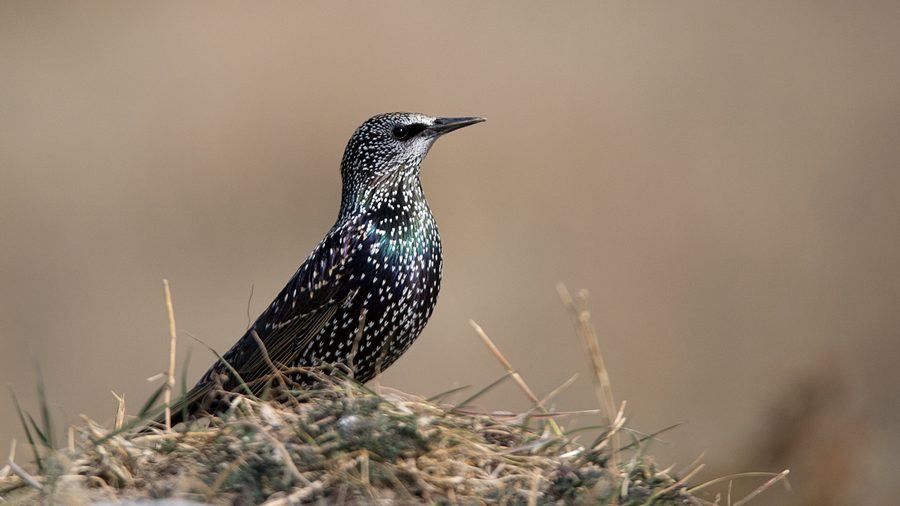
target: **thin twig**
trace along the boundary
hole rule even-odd
[[[538,472],[533,475],[532,484],[530,492],[528,499],[528,506],[536,506],[537,502],[538,495],[538,491],[541,480],[541,474]]]
[[[26,483],[33,488],[39,491],[43,492],[43,486],[33,477],[19,466],[12,460],[8,460],[7,463],[10,467],[13,473],[20,477]]]
[[[247,309],[248,324],[247,329],[249,330],[252,325],[251,310],[251,306],[254,290],[254,285],[251,284],[251,288],[250,293],[248,300]]]
[[[699,485],[695,486],[688,490],[689,494],[694,494],[699,491],[704,489],[714,484],[738,478],[745,478],[762,476],[769,477],[774,477],[774,479],[783,479],[789,472],[789,470],[785,470],[780,473],[762,472],[747,472],[734,474],[716,478]]]
[[[168,280],[163,278],[164,290],[169,322],[170,338],[170,345],[169,364],[166,387],[164,392],[165,414],[165,425],[166,431],[171,431],[171,411],[170,407],[171,401],[171,391],[175,384],[175,379],[174,375],[176,354],[176,326],[174,316],[174,310]]]
[[[280,369],[274,364],[269,355],[266,347],[256,331],[257,330],[251,330],[251,336],[253,337],[260,349],[264,359],[281,385],[283,389],[288,390],[290,389],[286,378],[281,369]]]
[[[540,400],[539,404],[544,407],[548,402],[560,392],[571,384],[577,379],[578,375],[576,372],[572,377],[546,396]],[[536,405],[527,412],[520,415],[526,418],[531,417],[541,419],[542,415],[533,416],[534,411],[539,409]],[[572,413],[542,413],[543,417],[543,418],[552,417],[564,416]],[[585,411],[581,412],[585,414]]]
[[[518,385],[527,396],[542,413],[549,413],[521,377],[494,344],[481,327],[472,320],[470,320],[470,324],[482,339]],[[549,422],[555,434],[559,437],[563,437],[563,433],[554,420],[550,419]]]
[[[246,396],[254,400],[258,400],[257,396],[243,379],[239,372],[213,348],[197,337],[187,332],[184,332],[190,337],[203,345],[216,355],[218,362],[222,363],[239,383],[246,393]]]
[[[676,475],[683,475],[695,466],[699,464],[705,456],[707,452],[704,450],[693,462],[681,470],[676,473]]]
[[[577,295],[577,301],[573,299],[563,283],[558,283],[557,290],[559,295],[569,312],[576,327],[580,332],[585,348],[588,353],[590,364],[594,372],[594,380],[595,394],[599,404],[603,411],[605,420],[608,425],[613,425],[613,420],[616,415],[614,398],[612,392],[611,383],[601,355],[596,333],[590,318],[590,314],[586,309],[587,292],[583,290]],[[617,454],[620,447],[618,436],[613,436],[611,442],[611,463],[614,470],[617,460]]]
[[[772,478],[755,490],[733,505],[736,506],[742,506],[757,495],[771,486],[780,480],[784,479],[790,471],[786,469],[780,473],[776,476]]]
[[[112,390],[112,395],[116,398],[118,403],[117,408],[114,427],[116,431],[120,430],[124,422],[125,408],[124,392],[121,397]]]
[[[369,454],[365,447],[362,451],[362,455],[359,457],[360,461],[360,476],[364,487],[368,488],[370,487],[369,464]]]
[[[8,462],[13,461],[15,457],[17,442],[16,438],[12,438],[11,442],[9,455]],[[7,476],[11,469],[11,466],[8,464],[1,468],[0,469],[0,479],[1,479]]]
[[[550,393],[540,400],[540,404],[544,405],[564,389],[571,385],[578,377],[578,373],[575,373],[572,377],[554,390]]]
[[[349,369],[349,373],[348,375],[352,380],[354,377],[355,369],[354,362],[363,334],[366,318],[367,311],[364,307],[360,313],[360,319],[356,335],[355,335],[347,361],[347,365]]]
[[[92,488],[102,488],[107,495],[110,500],[113,501],[117,499],[116,493],[114,489],[110,487],[108,483],[99,476],[89,476],[88,480],[92,486]]]
[[[12,438],[10,446],[10,450],[8,458],[8,460],[14,460],[15,458],[17,446],[17,440],[14,438]]]
[[[611,424],[615,411],[615,402],[612,394],[611,383],[600,352],[595,331],[590,320],[590,315],[586,308],[586,291],[581,291],[577,296],[577,301],[572,298],[564,284],[558,283],[557,288],[559,295],[570,314],[574,323],[580,332],[593,370],[595,374],[594,378],[595,390],[598,402],[605,411],[607,422]]]
[[[376,360],[375,367],[375,374],[377,378],[382,372],[382,367],[383,361],[386,356],[390,350],[390,345],[393,340],[395,335],[394,330],[389,335],[386,341],[383,343],[381,352]]]

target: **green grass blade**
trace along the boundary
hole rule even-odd
[[[453,394],[471,387],[471,385],[466,385],[464,386],[458,387],[435,395],[426,399],[427,403],[428,402],[436,403]]]
[[[153,406],[164,392],[166,385],[164,382],[151,396],[145,403],[139,412],[138,418],[146,418],[148,414],[153,408]]]
[[[673,429],[681,425],[681,423],[677,423],[670,426],[647,435],[644,435],[636,441],[619,449],[624,450],[636,445],[642,443],[647,440],[656,440],[656,436],[663,433]]]
[[[188,367],[192,352],[192,343],[187,351],[182,370],[181,385],[182,399],[187,399],[187,377]],[[186,402],[181,402],[182,420],[187,421],[188,419],[188,407]]]
[[[35,461],[41,474],[44,472],[42,460],[35,442],[25,418],[24,414],[12,389],[10,387],[10,392],[16,409],[27,438],[34,453]]]
[[[608,430],[610,426],[604,425],[594,425],[588,426],[580,427],[566,431],[564,434],[567,437],[581,432],[598,429],[603,430]]]
[[[503,376],[486,387],[476,393],[461,403],[458,404],[451,409],[451,411],[455,411],[464,406],[465,406],[497,386],[512,375],[514,372],[509,372]]]
[[[37,389],[41,410],[41,414],[43,429],[42,433],[45,441],[45,445],[51,448],[55,448],[54,439],[54,434],[49,406],[46,396],[46,392],[39,364],[36,364],[37,384]]]
[[[239,382],[240,384],[246,392],[246,395],[255,401],[261,400],[255,395],[247,384],[243,379],[239,373],[235,370],[233,366],[225,360],[222,357],[218,352],[211,347],[207,346],[217,357],[220,362],[224,364]]]
[[[185,396],[187,392],[187,378],[188,368],[192,352],[192,346],[188,348],[184,361],[182,369],[181,380],[181,388],[182,396]]]
[[[48,436],[45,435],[31,415],[31,414],[26,412],[26,414],[30,423],[42,445],[48,448],[53,448],[49,440]]]

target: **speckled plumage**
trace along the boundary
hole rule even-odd
[[[485,120],[481,118],[436,118],[420,114],[392,113],[370,118],[357,129],[347,145],[341,165],[343,190],[339,219],[283,289],[235,345],[222,356],[255,390],[264,387],[256,380],[272,373],[252,333],[261,339],[272,362],[290,367],[304,367],[341,362],[347,364],[361,323],[364,327],[351,361],[355,379],[366,382],[399,358],[419,335],[433,311],[441,283],[442,254],[439,232],[420,185],[419,166],[436,139],[444,133]],[[218,360],[187,395],[185,412],[192,416],[204,411],[216,412],[219,387],[236,392],[240,385],[225,365]],[[305,386],[312,386],[314,379],[299,373],[291,379]],[[181,405],[172,409],[173,424],[181,420]]]

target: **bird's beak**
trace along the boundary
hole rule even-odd
[[[434,124],[426,129],[431,132],[434,137],[439,136],[460,128],[482,122],[486,121],[486,118],[478,117],[462,117],[458,118],[436,118]]]

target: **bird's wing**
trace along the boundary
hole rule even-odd
[[[366,251],[372,239],[371,228],[363,215],[355,221],[335,226],[311,254],[276,298],[232,348],[221,357],[240,374],[242,380],[258,395],[266,385],[256,380],[267,377],[273,372],[253,335],[254,331],[264,344],[269,359],[276,367],[293,365],[303,351],[333,316],[338,309],[356,294],[356,289],[350,281],[349,273],[366,271]],[[172,424],[184,421],[205,412],[214,412],[222,409],[220,390],[239,391],[240,382],[221,360],[215,363],[181,401],[172,406]],[[165,422],[162,414],[153,422],[159,427]],[[221,382],[219,374],[223,374],[228,378]]]
[[[369,230],[362,224],[345,224],[342,228],[334,227],[295,274],[278,296],[260,316],[247,332],[222,358],[232,366],[246,383],[268,376],[273,372],[253,335],[254,331],[263,343],[268,357],[274,365],[291,367],[310,341],[318,334],[339,308],[355,295],[355,291],[347,279],[347,273],[353,271],[357,262],[364,261],[361,254],[366,245]],[[239,384],[225,365],[218,361],[207,373],[199,383],[213,382],[215,373],[226,373],[230,380],[224,385],[226,390],[234,390]]]

